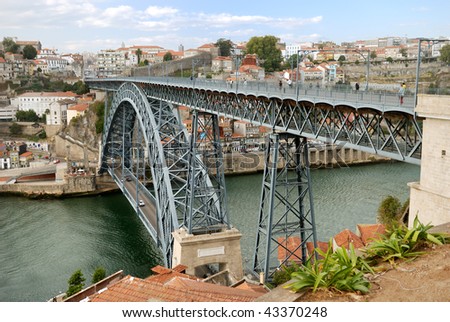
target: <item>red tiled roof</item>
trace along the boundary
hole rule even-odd
[[[301,261],[302,255],[302,250],[300,246],[302,240],[297,236],[296,236],[286,238],[280,236],[277,240],[279,245],[278,248],[278,259],[281,263],[287,259],[287,262],[293,261],[297,263]]]
[[[68,110],[74,110],[79,112],[83,112],[87,109],[89,105],[85,103],[81,104],[79,104],[69,107]]]
[[[74,93],[69,91],[67,92],[29,92],[21,94],[20,97],[34,97],[38,96],[51,97],[75,97],[78,95]]]
[[[349,248],[349,244],[352,243],[355,249],[362,248],[364,245],[360,237],[348,229],[346,229],[334,236],[334,240],[336,244],[338,247],[342,247],[342,246],[347,249]]]
[[[236,289],[214,284],[205,283],[181,277],[175,277],[164,284],[158,283],[149,278],[143,279],[127,276],[113,285],[108,287],[89,297],[89,302],[143,302],[152,301],[175,302],[243,302],[252,301],[261,295],[255,292]]]
[[[20,153],[20,157],[27,157],[32,155],[34,154],[30,151],[26,151],[28,152],[25,152],[21,154]]]
[[[384,234],[386,233],[386,230],[384,225],[380,224],[358,224],[357,227],[359,234],[364,245],[367,245],[371,240],[378,239]]]
[[[327,252],[329,244],[330,243],[318,241],[317,244],[317,248],[318,248],[324,252]],[[313,242],[307,242],[306,245],[308,252],[308,253],[310,257],[313,253],[315,248]]]

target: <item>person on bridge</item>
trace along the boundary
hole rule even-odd
[[[403,103],[403,99],[405,94],[406,88],[406,84],[403,82],[400,88],[398,93],[400,101],[400,105],[404,104]]]
[[[359,83],[356,83],[355,86],[355,90],[358,91],[360,87]]]

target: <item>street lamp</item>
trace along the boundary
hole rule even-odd
[[[366,80],[365,91],[368,91],[369,77],[369,73],[370,55],[370,50],[367,50],[367,57],[364,56],[359,50],[355,49],[355,52],[359,54],[362,58],[363,57],[366,62]]]
[[[449,39],[434,39],[422,38],[418,38],[418,53],[417,57],[416,74],[415,84],[414,101],[414,107],[418,106],[417,105],[418,88],[419,78],[420,69],[421,53],[421,42],[424,41],[435,43],[444,42],[449,41]]]
[[[236,93],[237,95],[238,87],[238,70],[239,70],[238,66],[240,62],[241,55],[237,53],[235,49],[232,49],[231,52],[232,53],[235,60],[235,73],[236,89]]]

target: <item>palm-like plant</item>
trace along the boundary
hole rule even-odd
[[[300,267],[299,270],[291,274],[293,282],[285,286],[295,291],[306,289],[311,289],[315,291],[319,288],[333,288],[344,291],[359,291],[366,294],[369,290],[370,284],[364,276],[364,273],[373,271],[367,262],[359,256],[357,256],[354,248],[351,243],[349,251],[342,247],[333,252],[331,240],[329,246],[326,252],[316,248],[316,252],[321,256],[321,259],[312,261],[312,257],[308,259],[304,266]]]
[[[424,252],[418,250],[428,243],[441,245],[447,241],[443,234],[433,233],[429,233],[428,230],[433,227],[431,224],[425,225],[421,223],[416,215],[413,223],[413,227],[409,229],[402,225],[392,229],[390,233],[383,237],[379,240],[375,240],[369,244],[365,251],[367,260],[376,260],[389,261],[392,265],[396,259],[403,259],[420,256]]]

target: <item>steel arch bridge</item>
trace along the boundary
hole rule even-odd
[[[254,273],[263,272],[268,280],[280,264],[274,264],[277,251],[282,248],[286,255],[283,263],[296,258],[301,261],[306,258],[306,243],[311,239],[316,243],[313,204],[307,156],[308,146],[306,139],[315,139],[415,164],[420,164],[422,133],[421,120],[417,119],[413,109],[412,98],[400,107],[395,96],[374,96],[369,93],[347,93],[294,88],[282,91],[266,84],[252,83],[231,88],[225,82],[171,78],[126,78],[122,79],[87,79],[89,87],[114,94],[106,115],[102,147],[102,171],[108,171],[120,186],[162,251],[165,264],[170,266],[172,251],[172,231],[183,226],[191,233],[211,232],[220,227],[230,227],[227,210],[222,158],[217,127],[217,117],[222,116],[237,120],[242,120],[270,128],[273,133],[268,139],[265,170],[261,198],[253,267]],[[197,137],[197,127],[211,124],[207,140],[214,143],[211,153],[215,174],[210,176],[198,153],[201,139]],[[193,131],[189,134],[181,124],[177,111],[177,106],[187,106],[193,110]],[[149,207],[139,207],[138,202],[143,195],[155,207],[153,215],[148,213]],[[289,245],[289,238],[298,237],[301,243],[293,248]],[[151,176],[153,191],[142,184]],[[277,165],[280,158],[286,161],[280,170]]]

